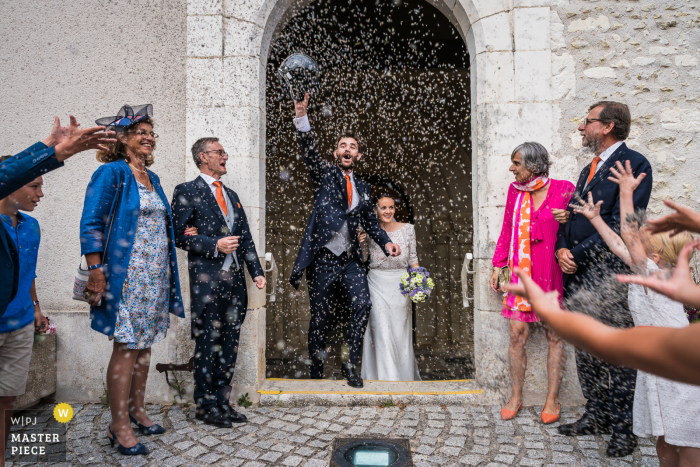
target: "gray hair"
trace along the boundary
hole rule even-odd
[[[197,168],[200,168],[202,163],[199,154],[206,151],[208,144],[218,142],[220,138],[212,137],[205,137],[197,140],[193,145],[191,149],[192,155]]]
[[[517,146],[513,151],[510,158],[513,159],[516,153],[520,153],[521,157],[526,168],[536,176],[544,175],[548,177],[551,164],[548,153],[545,147],[539,143],[535,142],[526,142]]]

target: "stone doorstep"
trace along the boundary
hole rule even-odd
[[[485,392],[478,388],[474,380],[389,382],[385,381],[365,381],[364,388],[352,388],[343,380],[302,380],[266,379],[259,391],[261,406],[303,406],[310,405],[333,406],[376,406],[383,401],[391,401],[395,404],[426,405],[451,405],[468,403],[478,405],[489,405],[493,403],[493,395]]]

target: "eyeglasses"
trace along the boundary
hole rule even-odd
[[[591,122],[601,122],[604,120],[593,118],[584,118],[583,121],[583,126],[585,127]]]
[[[157,134],[153,132],[148,132],[144,130],[139,130],[134,132],[136,133],[136,134],[142,137],[150,136],[151,138],[156,139],[159,137],[158,134]]]
[[[221,157],[228,157],[228,154],[222,150],[211,150],[209,151],[203,151],[203,153],[215,153],[216,156]]]

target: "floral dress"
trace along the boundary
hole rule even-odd
[[[139,182],[140,212],[127,272],[122,291],[114,334],[114,341],[127,344],[128,349],[141,349],[148,348],[165,338],[169,326],[170,266],[167,224],[167,210],[156,191],[150,191]]]

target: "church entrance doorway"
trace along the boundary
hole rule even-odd
[[[266,337],[267,378],[309,378],[307,345],[310,314],[306,282],[296,292],[288,281],[313,203],[310,184],[292,122],[293,106],[283,92],[275,73],[281,62],[291,53],[304,53],[314,58],[321,68],[321,84],[310,105],[309,116],[322,155],[331,160],[337,134],[350,128],[363,139],[364,156],[355,172],[372,186],[372,195],[387,194],[396,200],[396,220],[415,224],[419,262],[436,278],[436,287],[429,302],[413,306],[414,348],[423,380],[449,380],[473,378],[473,309],[463,305],[461,270],[466,253],[472,251],[473,233],[469,53],[456,29],[439,10],[423,0],[396,0],[387,3],[368,0],[334,0],[312,3],[297,12],[280,31],[270,47],[266,72],[266,204],[265,227],[267,248],[276,258],[280,273],[275,302],[267,302]],[[339,303],[333,328],[328,335],[329,353],[324,377],[339,379],[348,317]]]

